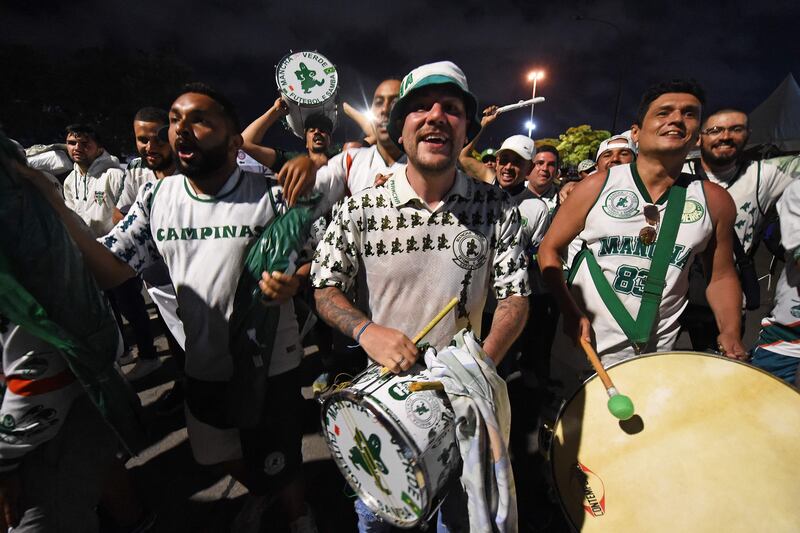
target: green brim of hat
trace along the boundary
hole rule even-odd
[[[402,133],[402,122],[407,114],[406,108],[409,100],[409,97],[421,88],[433,85],[451,85],[459,90],[464,98],[466,115],[469,121],[467,129],[467,139],[470,140],[475,137],[480,130],[480,121],[477,116],[477,111],[478,103],[476,97],[468,91],[464,90],[449,77],[441,75],[431,75],[421,80],[415,84],[414,88],[396,101],[391,111],[387,128],[389,134],[393,142],[403,151],[403,146],[398,141]]]

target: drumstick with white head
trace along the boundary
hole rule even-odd
[[[438,324],[458,303],[458,297],[453,297],[448,303],[426,326],[415,335],[412,341],[415,345],[430,332],[430,330]],[[381,370],[381,376],[391,371],[384,366]]]
[[[597,354],[589,341],[583,338],[580,338],[581,345],[591,364],[607,391],[609,398],[607,405],[610,412],[613,416],[621,420],[629,420],[634,414],[634,405],[629,397],[619,393],[613,382],[603,366]]]

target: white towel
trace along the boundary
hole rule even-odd
[[[449,346],[437,354],[431,347],[425,354],[425,361],[433,379],[441,381],[455,412],[457,428],[456,433],[463,464],[461,479],[468,501],[470,532],[483,533],[490,531],[504,533],[516,533],[518,529],[515,486],[508,451],[508,444],[510,429],[510,406],[505,382],[497,375],[493,362],[485,353],[472,332],[462,330],[454,338],[455,346]]]

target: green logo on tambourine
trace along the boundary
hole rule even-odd
[[[316,105],[327,101],[336,94],[338,83],[338,74],[334,65],[323,56],[315,52],[299,52],[284,57],[276,68],[276,81],[281,92],[289,99],[301,105]]]

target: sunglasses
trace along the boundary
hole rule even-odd
[[[648,225],[642,228],[639,233],[639,239],[642,244],[647,245],[653,244],[656,240],[658,226],[660,222],[660,213],[658,207],[652,204],[644,205],[643,214]]]

